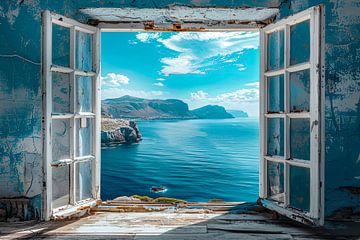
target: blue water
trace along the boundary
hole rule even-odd
[[[120,196],[137,194],[158,197],[162,196],[183,199],[189,201],[207,201],[211,199],[218,198],[228,201],[256,201],[258,196],[259,142],[259,132],[258,119],[246,118],[236,118],[238,119],[215,120],[187,120],[155,121],[141,121],[137,123],[144,138],[139,144],[124,145],[114,148],[102,148],[101,185],[102,200],[112,199]],[[149,189],[153,186],[165,186],[168,190],[164,193],[152,193]]]

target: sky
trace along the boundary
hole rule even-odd
[[[244,110],[251,116],[258,116],[259,88],[259,37],[258,32],[182,32],[178,33],[172,32],[118,32],[114,33],[104,32],[101,36],[101,65],[102,99],[114,98],[126,95],[150,99],[180,99],[187,103],[190,109],[201,107],[209,104],[222,106],[229,110]]]

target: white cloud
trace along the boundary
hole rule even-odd
[[[204,67],[208,67],[210,58],[221,57],[223,63],[231,63],[236,61],[239,57],[233,57],[235,53],[239,55],[246,49],[257,49],[259,45],[257,32],[203,32],[199,33],[191,32],[180,32],[182,33],[174,34],[167,38],[157,36],[157,41],[164,45],[165,47],[178,53],[178,57],[164,58],[160,61],[164,64],[161,73],[167,76],[173,74],[206,74]],[[240,71],[245,70],[245,66],[239,66]],[[212,70],[207,68],[206,71],[210,71]]]
[[[159,82],[152,84],[155,86],[163,87],[165,85],[163,83]]]
[[[237,66],[239,71],[243,71],[247,69],[246,68],[244,64],[236,64],[236,66]]]
[[[160,81],[165,81],[165,78],[158,78],[155,80]]]
[[[139,43],[136,41],[130,40],[127,42],[131,45],[135,45]]]
[[[115,98],[120,97],[126,95],[128,95],[141,98],[146,98],[151,99],[156,98],[163,95],[163,92],[161,91],[150,91],[136,90],[132,90],[121,88],[113,88],[109,89],[102,89],[101,93],[102,95],[101,99]]]
[[[191,92],[190,95],[191,99],[194,100],[203,100],[208,98],[208,93],[207,93],[202,90],[200,90],[196,92]]]
[[[215,103],[220,102],[229,102],[227,101],[236,102],[245,102],[258,101],[259,97],[259,91],[258,87],[254,88],[244,88],[236,90],[236,91],[220,94],[214,97],[210,97],[208,93],[207,93],[202,90],[200,90],[196,92],[191,92],[189,97],[193,100],[204,100]]]
[[[118,87],[125,84],[129,84],[130,79],[126,76],[121,74],[112,73],[108,73],[105,77],[101,77],[102,85],[108,87]]]
[[[160,34],[157,32],[155,33],[138,33],[136,36],[137,39],[141,42],[145,43],[150,42],[150,40],[159,38]]]
[[[249,87],[253,86],[258,88],[259,86],[259,82],[253,82],[245,84],[245,86],[251,86]]]
[[[236,61],[236,59],[228,59],[223,61],[226,63],[231,63]]]
[[[214,98],[216,102],[221,102],[225,101],[225,102],[229,101],[234,102],[247,102],[258,101],[259,99],[259,89],[257,88],[250,88],[248,89],[240,89],[233,92],[224,93],[219,95]]]
[[[204,74],[206,73],[197,69],[197,65],[194,61],[194,56],[182,54],[175,58],[163,58],[162,57],[161,62],[165,64],[160,72],[166,76],[168,76],[172,74]]]

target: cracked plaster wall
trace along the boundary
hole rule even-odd
[[[328,216],[338,209],[346,207],[359,207],[359,195],[346,190],[348,186],[360,187],[359,126],[360,59],[360,16],[360,2],[356,0],[328,0],[324,1],[304,0],[271,1],[261,0],[244,1],[202,0],[158,1],[138,0],[100,1],[96,0],[64,1],[29,0],[4,0],[0,5],[0,63],[0,198],[19,197],[31,199],[28,218],[34,218],[37,212],[41,211],[42,177],[42,156],[41,121],[42,111],[40,62],[41,58],[41,11],[47,9],[69,17],[86,20],[78,14],[78,9],[90,7],[116,7],[161,8],[173,4],[194,6],[247,7],[275,7],[280,6],[280,14],[277,19],[282,18],[317,4],[325,4],[325,43],[325,81],[326,93],[325,112],[326,134],[326,212]],[[22,56],[27,59],[14,57],[14,55]]]
[[[324,1],[304,0],[288,1],[284,0],[281,5],[279,18],[285,17],[314,5],[323,4],[325,8],[325,104],[325,211],[326,215],[333,215],[335,212],[344,210],[351,213],[360,212],[360,104],[360,2],[357,0],[330,0]]]

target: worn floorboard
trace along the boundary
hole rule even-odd
[[[0,223],[0,239],[19,239],[23,238],[34,239],[122,239],[127,240],[140,239],[144,240],[161,239],[207,240],[254,239],[269,239],[273,240],[286,239],[360,239],[360,223],[341,223],[331,222],[327,228],[313,228],[294,223],[287,219],[273,219],[271,213],[264,211],[258,211],[255,215],[253,209],[247,212],[242,208],[238,208],[238,213],[232,210],[226,211],[220,210],[221,206],[216,210],[209,211],[209,206],[187,209],[179,209],[169,206],[167,210],[148,212],[110,212],[98,210],[91,215],[75,220],[44,222],[40,223],[32,222],[8,223]],[[121,211],[125,208],[114,208]]]

